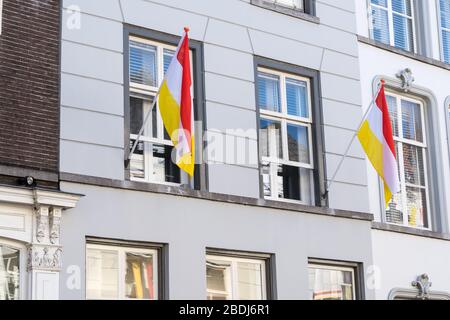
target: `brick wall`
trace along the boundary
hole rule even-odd
[[[3,0],[3,26],[0,38],[0,166],[12,166],[50,172],[58,172],[59,136],[59,70],[60,4],[59,0]]]

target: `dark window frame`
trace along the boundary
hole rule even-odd
[[[251,0],[251,4],[259,7],[277,12],[283,14],[306,20],[315,23],[320,23],[320,19],[316,15],[316,0],[303,0],[303,10],[291,8],[282,5],[276,4],[272,1],[268,0]]]
[[[317,258],[308,258],[308,270],[310,265],[319,265],[323,266],[351,268],[354,269],[354,278],[355,300],[365,300],[364,264],[360,262],[355,262],[339,260],[333,260]]]
[[[205,253],[205,257],[208,255],[221,256],[233,258],[251,259],[260,260],[264,260],[265,262],[266,291],[266,300],[277,300],[276,263],[275,254],[271,253],[251,252],[226,249],[215,248],[211,248],[207,247]]]
[[[314,193],[315,203],[311,206],[322,207],[328,207],[328,196],[325,200],[323,196],[326,192],[326,164],[324,148],[323,115],[320,78],[320,72],[309,68],[294,65],[258,56],[254,56],[254,69],[255,79],[257,79],[258,73],[258,68],[267,68],[308,78],[310,81],[311,89],[312,123],[312,145],[314,165],[313,175],[314,183]],[[261,164],[260,135],[260,115],[258,93],[258,88],[256,83],[255,85],[256,109],[257,122],[258,154],[259,180],[260,196],[264,200],[263,180]]]
[[[123,37],[124,47],[124,67],[123,71],[124,77],[124,160],[125,180],[130,181],[130,171],[129,164],[127,160],[130,152],[129,144],[130,140],[130,97],[129,66],[129,56],[130,52],[129,37],[134,36],[163,43],[170,45],[177,46],[181,38],[180,36],[165,33],[132,25],[125,24]],[[195,110],[194,115],[194,121],[202,123],[202,131],[200,137],[198,132],[195,132],[197,136],[196,142],[197,148],[196,153],[201,155],[205,147],[205,143],[203,140],[203,133],[206,127],[204,84],[204,52],[203,43],[195,40],[189,39],[189,46],[192,51],[193,63],[194,91],[194,97],[193,102]],[[208,172],[206,163],[195,164],[194,183],[194,190],[208,191]],[[143,182],[147,184],[159,184],[156,182]]]
[[[170,300],[169,291],[169,245],[165,243],[159,243],[135,241],[121,240],[118,239],[102,238],[91,236],[86,236],[85,241],[85,250],[84,255],[86,258],[87,249],[87,245],[90,244],[130,248],[136,248],[153,250],[157,251],[158,264],[158,300]],[[86,277],[87,267],[85,267],[85,290],[84,294],[86,297]]]

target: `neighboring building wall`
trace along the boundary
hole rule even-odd
[[[59,163],[59,73],[60,2],[56,0],[35,1],[27,0],[3,0],[2,32],[0,39],[0,175],[15,176],[23,177],[32,170],[41,171],[33,174],[37,179],[57,181],[57,174]]]
[[[447,104],[450,93],[448,86],[450,79],[450,66],[440,62],[439,25],[437,19],[437,1],[428,1],[421,4],[426,6],[420,10],[420,27],[426,35],[419,47],[424,49],[422,55],[413,54],[368,41],[369,36],[368,1],[356,1],[358,30],[360,36],[359,51],[363,108],[367,108],[374,95],[376,81],[382,78],[387,81],[388,90],[421,99],[425,102],[427,143],[431,151],[428,158],[428,173],[430,184],[430,191],[433,195],[430,210],[432,222],[431,231],[424,231],[411,228],[398,227],[385,224],[378,176],[368,162],[369,199],[370,211],[375,217],[374,229],[372,234],[374,265],[380,270],[376,292],[376,299],[387,299],[392,288],[411,289],[411,284],[419,275],[427,273],[433,285],[431,290],[450,292],[450,283],[448,273],[450,244],[449,240],[450,220],[450,176],[449,149],[446,137]],[[410,68],[415,79],[407,94],[402,89],[402,81],[395,75],[406,68]]]

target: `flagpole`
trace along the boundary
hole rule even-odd
[[[378,86],[377,92],[375,96],[370,103],[361,121],[345,151],[345,152],[340,161],[332,177],[329,181],[325,192],[322,196],[323,199],[326,199],[329,193],[329,191],[331,187],[335,181],[336,177],[344,162],[347,157],[351,147],[357,135],[363,124],[366,120],[368,114],[373,107],[382,87],[381,84],[383,84],[386,82],[382,79],[380,83]]]

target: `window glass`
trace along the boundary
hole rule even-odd
[[[156,87],[158,83],[157,72],[157,56],[156,47],[151,45],[135,41],[130,41],[130,81],[134,83],[155,87]]]
[[[312,118],[309,109],[311,90],[308,79],[272,70],[260,68],[258,74],[258,89],[260,105],[260,130],[259,139],[261,158],[261,175],[263,187],[264,197],[268,199],[300,202],[309,205],[314,203],[313,188],[313,173],[314,165],[311,160],[312,154],[311,138]],[[267,92],[267,81],[272,81],[270,93],[275,93],[276,98],[270,101],[276,101],[277,108],[268,108],[266,103],[260,103],[268,100],[260,97]],[[279,92],[285,92],[281,96]]]
[[[413,15],[413,9],[411,0],[371,0],[371,34],[373,39],[408,51],[414,51],[414,38]]]
[[[265,281],[265,260],[248,259],[220,256],[212,256],[208,255],[206,263],[207,287],[207,300],[260,300],[265,299],[266,294]]]
[[[423,105],[418,102],[398,96],[392,95],[387,95],[387,100],[394,131],[394,137],[401,188],[401,192],[395,195],[388,205],[386,212],[386,221],[390,223],[403,225],[418,228],[429,229],[428,191],[426,157],[427,147],[424,137],[424,132]],[[401,118],[397,115],[401,114]]]
[[[0,300],[20,300],[20,250],[4,245],[0,244]]]
[[[258,92],[259,98],[258,96],[259,105],[260,109],[268,110],[271,111],[280,112],[281,108],[280,93],[280,80],[278,76],[264,73],[258,73]]]
[[[444,62],[450,63],[450,0],[439,0],[440,16],[441,31],[441,35],[443,58]]]
[[[157,299],[157,251],[149,249],[139,249],[102,245],[98,245],[88,244],[86,252],[86,295],[88,299],[145,299],[150,300]]]
[[[274,3],[285,6],[295,8],[303,8],[303,0],[272,0]]]
[[[351,268],[343,268],[314,265],[310,265],[308,269],[310,298],[313,300],[355,300],[354,270]]]

